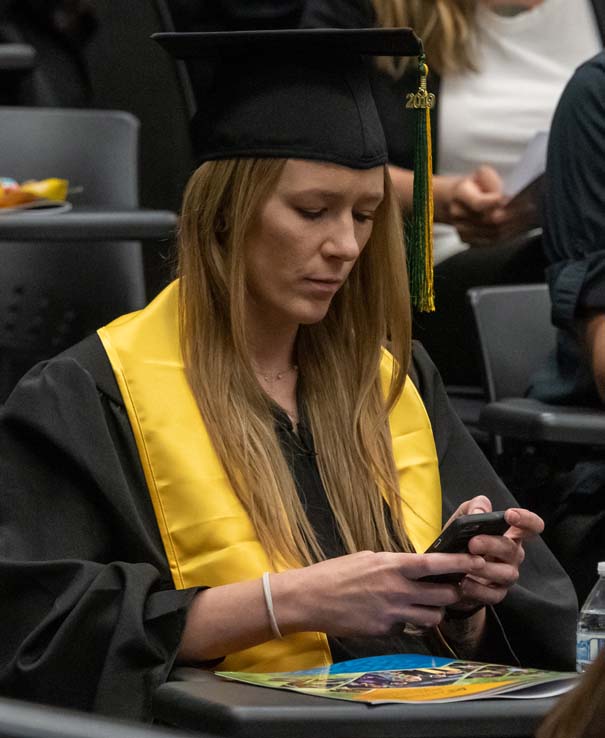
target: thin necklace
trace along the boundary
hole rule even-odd
[[[272,384],[283,379],[283,377],[292,372],[298,372],[298,365],[292,365],[284,370],[274,373],[270,373],[262,371],[256,367],[254,367],[255,374],[260,377],[269,384]]]

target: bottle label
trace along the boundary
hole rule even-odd
[[[586,666],[595,660],[601,650],[605,650],[605,633],[590,635],[586,633],[578,633],[577,642],[577,649],[576,656],[578,664]]]

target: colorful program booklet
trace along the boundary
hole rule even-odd
[[[216,672],[221,677],[260,686],[282,689],[335,699],[366,702],[371,704],[397,703],[447,702],[492,697],[531,698],[556,696],[572,688],[580,676],[574,672],[558,672],[468,661],[458,659],[411,654],[401,654],[352,660],[324,667],[301,671],[268,673]]]

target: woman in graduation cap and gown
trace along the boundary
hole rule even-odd
[[[270,671],[314,667],[357,656],[404,651],[462,656],[529,666],[564,668],[572,666],[576,604],[571,583],[539,537],[542,521],[530,511],[519,509],[448,405],[439,377],[421,346],[411,346],[409,300],[401,221],[386,168],[386,146],[360,54],[419,54],[419,41],[409,30],[167,35],[160,39],[175,55],[220,56],[222,69],[203,119],[197,121],[203,165],[193,174],[184,197],[179,238],[179,278],[142,311],[121,318],[24,377],[3,408],[0,429],[0,690],[4,695],[149,720],[153,692],[178,662],[231,670]],[[504,508],[510,528],[504,536],[477,536],[464,554],[422,554],[452,515]],[[422,577],[455,572],[464,576],[459,584],[420,581]]]

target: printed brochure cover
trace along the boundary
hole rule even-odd
[[[394,703],[446,702],[491,697],[526,698],[551,697],[562,693],[574,687],[579,675],[573,672],[557,672],[413,654],[402,654],[352,660],[310,670],[272,673],[215,672],[220,676],[231,680],[336,699],[367,702],[371,704]]]

